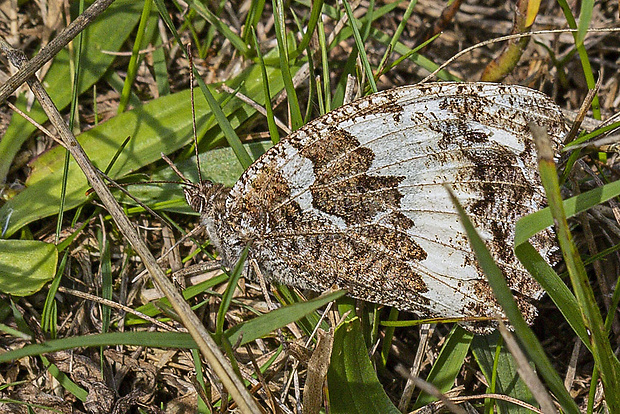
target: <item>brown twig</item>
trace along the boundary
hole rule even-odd
[[[142,260],[153,280],[166,296],[197,344],[199,349],[223,384],[236,402],[242,412],[248,413],[258,412],[258,406],[234,372],[232,368],[202,323],[182,296],[168,279],[129,220],[77,140],[65,122],[49,96],[35,75],[26,80],[29,86],[67,147],[115,222],[118,228]],[[24,53],[20,50],[12,48],[4,49],[8,46],[5,42],[3,49],[12,64],[18,68],[27,66],[28,62]]]

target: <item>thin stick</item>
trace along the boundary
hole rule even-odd
[[[141,312],[135,310],[125,305],[84,292],[59,286],[58,291],[65,293],[111,307],[131,314],[139,318],[146,320],[163,329],[169,331],[177,331],[174,328],[164,323]]]
[[[49,96],[37,78],[33,76],[26,81],[37,99],[53,124],[77,163],[84,173],[92,187],[98,195],[115,222],[118,228],[142,260],[153,280],[166,296],[197,344],[199,349],[221,381],[238,405],[241,412],[246,413],[252,413],[259,412],[258,406],[230,365],[217,345],[194,312],[157,264],[155,259],[129,220],[101,177],[83,149],[65,122]],[[27,64],[27,58],[21,50],[11,48],[6,54],[13,65],[19,68]]]

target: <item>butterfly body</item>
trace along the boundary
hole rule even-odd
[[[256,261],[266,277],[289,285],[320,291],[336,287],[348,290],[353,297],[392,306],[427,317],[490,317],[503,315],[473,254],[445,186],[452,188],[482,236],[508,282],[526,319],[531,322],[537,312],[530,302],[542,296],[542,290],[519,263],[512,249],[516,220],[545,206],[545,196],[537,173],[535,148],[527,125],[530,121],[546,127],[556,146],[565,130],[560,110],[543,94],[523,87],[481,83],[438,83],[398,88],[365,97],[326,114],[294,132],[259,158],[230,190],[206,182],[187,199],[194,208],[202,213],[210,238],[228,266],[234,265],[244,248],[249,245],[249,259]],[[533,237],[533,244],[545,258],[556,248],[551,230]]]

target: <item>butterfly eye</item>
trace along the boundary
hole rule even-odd
[[[193,210],[199,213],[203,213],[205,208],[206,202],[206,198],[200,187],[185,187],[184,190],[185,197],[188,204]]]

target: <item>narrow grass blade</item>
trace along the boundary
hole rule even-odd
[[[494,294],[514,328],[516,334],[527,353],[537,366],[539,372],[566,412],[575,414],[579,413],[579,409],[570,395],[564,387],[562,379],[558,375],[555,369],[547,357],[542,346],[523,318],[506,283],[504,277],[467,215],[454,194],[450,190],[450,195],[457,209],[461,221],[467,233],[471,245],[480,266],[487,278]]]
[[[461,371],[466,357],[470,348],[470,344],[475,335],[466,331],[458,325],[455,325],[443,346],[428,375],[426,381],[432,384],[441,392],[445,393],[451,389],[457,376]],[[420,408],[436,400],[436,398],[426,393],[421,393],[418,397],[414,405],[414,409]]]
[[[577,47],[582,47],[584,41],[591,23],[592,13],[593,15],[594,1],[592,0],[582,0],[581,5],[579,16],[578,30],[575,36],[575,42]]]
[[[202,17],[217,29],[225,38],[229,40],[234,47],[244,56],[247,56],[250,51],[249,45],[241,39],[238,35],[234,33],[228,25],[223,22],[202,3],[192,0],[188,0],[188,4]]]
[[[83,347],[93,347],[123,345],[143,346],[157,348],[169,348],[192,349],[198,347],[190,334],[171,332],[115,332],[111,333],[89,335],[51,340],[44,343],[29,345],[22,348],[6,352],[0,354],[0,363],[8,362],[28,356],[34,356],[62,350]],[[225,335],[230,343],[236,343],[240,336],[243,335],[240,345],[246,344],[294,321],[330,302],[345,295],[346,291],[337,291],[310,301],[296,304],[279,309],[234,327],[226,331]]]
[[[290,67],[291,63],[289,55],[287,34],[284,22],[284,6],[282,0],[273,0],[274,12],[274,25],[278,46],[278,53],[281,72],[287,94],[291,119],[291,125],[293,130],[300,128],[303,124],[299,102],[297,96],[292,79]]]
[[[258,59],[258,63],[261,69],[261,73],[264,87],[264,92],[266,97],[265,102],[265,108],[267,116],[268,127],[271,139],[274,144],[279,142],[280,138],[276,124],[271,101],[271,97],[269,91],[269,81],[262,53],[261,53],[255,31],[252,29],[251,31],[253,42],[254,43]]]
[[[63,275],[69,253],[65,251],[59,265],[55,276],[47,291],[46,298],[41,316],[41,328],[44,332],[48,332],[52,338],[56,338],[57,318],[57,305],[55,297]]]
[[[203,94],[212,112],[228,143],[233,150],[243,168],[246,169],[251,165],[253,161],[243,146],[239,138],[230,122],[222,110],[219,104],[215,99],[208,86],[204,82],[201,77],[196,74],[196,78]]]
[[[515,253],[528,272],[537,280],[556,305],[574,331],[582,340],[587,347],[591,349],[588,338],[587,331],[583,322],[576,298],[570,290],[549,264],[545,261],[529,242],[525,242],[515,247]]]
[[[393,35],[383,56],[379,65],[379,73],[382,73],[387,64],[390,55],[394,50],[394,48],[403,32],[416,4],[417,4],[417,0],[411,0],[402,16],[402,19]]]
[[[281,328],[304,317],[324,305],[345,295],[346,291],[337,291],[335,292],[321,296],[313,300],[305,302],[300,302],[280,308],[229,329],[225,333],[225,335],[231,343],[235,344],[242,335],[240,346],[241,346],[270,333],[279,328]]]
[[[308,46],[314,34],[322,12],[323,8],[324,0],[314,0],[311,5],[311,12],[310,16],[308,20],[307,29],[302,38],[297,48],[297,54],[301,55]]]
[[[366,73],[366,78],[370,87],[372,93],[376,93],[378,91],[373,72],[369,61],[364,48],[364,42],[357,27],[357,20],[353,15],[349,2],[345,1],[341,3],[345,9],[346,13],[348,17],[348,22],[353,34],[360,58],[363,66]]]
[[[591,287],[581,258],[570,232],[562,201],[557,173],[547,134],[543,128],[531,124],[530,126],[539,154],[539,167],[541,179],[556,226],[557,235],[565,262],[570,276],[572,286],[586,327],[593,356],[599,370],[606,394],[606,400],[611,412],[620,412],[620,384],[618,380],[620,376],[620,363],[613,352],[608,337],[602,329],[604,325],[603,320]]]
[[[87,401],[88,391],[79,386],[69,378],[66,374],[61,371],[45,357],[41,356],[41,360],[48,371],[59,383],[62,387],[72,394],[78,399],[83,402]]]
[[[115,332],[113,333],[97,334],[51,340],[44,343],[29,345],[22,348],[6,352],[0,354],[0,363],[8,362],[28,356],[34,356],[62,350],[83,347],[94,347],[120,345],[144,346],[158,348],[179,348],[183,349],[196,348],[197,346],[190,334],[184,333],[160,332]]]
[[[586,49],[579,31],[584,31],[583,36],[584,38],[587,27],[578,27],[571,10],[570,6],[566,0],[557,0],[564,14],[567,23],[570,29],[578,29],[578,32],[573,32],[573,36],[575,41],[575,46],[579,55],[583,70],[583,74],[589,89],[594,89],[596,84],[594,77],[594,73]],[[592,102],[592,116],[596,119],[601,119],[600,106],[598,96],[596,96]],[[587,0],[585,4],[586,9],[584,9],[585,15],[583,18],[584,26],[586,21],[589,21],[591,16],[591,10],[589,11],[590,16],[587,16],[591,1]]]
[[[139,24],[131,55],[127,69],[127,73],[121,94],[117,113],[121,113],[124,112],[129,101],[130,93],[138,69],[140,56],[140,50],[143,49],[144,36],[150,16],[152,7],[152,0],[144,0],[143,7]]]
[[[227,274],[222,274],[187,288],[182,293],[185,300],[190,299],[204,292],[213,287],[225,282],[228,278]],[[148,303],[137,308],[136,311],[140,312],[148,316],[155,317],[161,313],[161,308],[156,306],[154,303]],[[130,326],[147,322],[133,315],[130,314],[126,316],[125,326]],[[166,298],[164,297],[158,300],[162,304],[169,307],[171,302]]]
[[[101,256],[100,267],[99,271],[101,279],[101,286],[102,288],[101,295],[103,299],[112,300],[113,290],[113,282],[111,258],[110,243],[106,238],[101,235],[99,249],[100,247]],[[101,327],[102,333],[108,332],[111,319],[111,308],[107,305],[101,305]]]
[[[216,328],[215,333],[218,335],[222,333],[225,321],[225,317],[238,285],[238,282],[242,275],[248,254],[249,245],[244,248],[234,268],[230,273],[229,281],[226,289],[222,297],[216,320]]]

